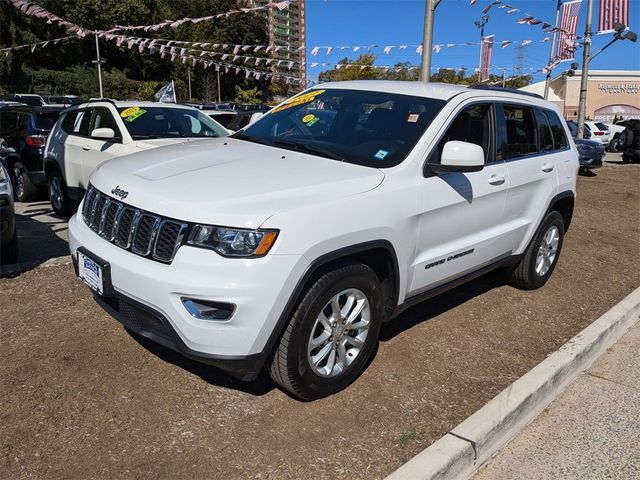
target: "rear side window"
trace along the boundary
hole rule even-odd
[[[0,132],[5,134],[10,132],[14,130],[18,126],[19,113],[15,111],[0,110]]]
[[[536,108],[536,116],[538,127],[538,131],[540,142],[539,146],[540,148],[540,152],[548,152],[554,150],[554,145],[553,138],[550,126],[548,120],[547,116],[540,110]]]
[[[608,131],[609,129],[609,127],[605,124],[601,122],[596,122],[595,125],[599,130]]]
[[[549,110],[545,110],[544,112],[549,122],[553,137],[554,145],[554,150],[563,149],[568,147],[568,141],[561,121],[555,112]],[[576,133],[574,134],[572,129],[572,135],[578,134],[577,133],[577,127],[576,129]]]
[[[506,145],[504,146],[505,158],[513,158],[535,153],[538,151],[535,129],[536,125],[532,109],[524,106],[508,105],[504,105],[503,107],[507,137]]]
[[[75,110],[66,114],[61,126],[66,133],[81,136],[88,136],[91,119],[91,110]]]

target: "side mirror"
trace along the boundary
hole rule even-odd
[[[111,128],[96,128],[98,129],[94,129],[91,133],[91,137],[97,139],[111,140],[115,139],[115,133],[113,129]]]
[[[257,113],[253,113],[250,118],[249,124],[251,124],[258,120],[264,116],[264,113],[262,112],[255,112]]]
[[[476,144],[462,141],[449,141],[444,146],[439,163],[428,164],[432,172],[437,173],[442,173],[453,172],[464,173],[481,171],[484,166],[484,153],[483,148]]]

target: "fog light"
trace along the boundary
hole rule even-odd
[[[183,297],[181,300],[186,310],[195,318],[203,320],[221,321],[228,320],[233,314],[235,309],[235,305],[227,303],[223,303],[204,300],[191,299]]]

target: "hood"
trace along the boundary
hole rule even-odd
[[[230,138],[217,138],[147,150],[105,162],[93,174],[90,181],[99,190],[110,195],[115,188],[127,192],[124,203],[161,215],[186,221],[239,227],[256,228],[271,216],[284,211],[324,201],[358,194],[376,188],[385,177],[379,169],[350,164],[311,155]]]
[[[143,150],[165,146],[180,144],[197,141],[202,141],[202,138],[159,138],[155,139],[137,140],[134,143],[138,149]]]

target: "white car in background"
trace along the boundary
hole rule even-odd
[[[609,128],[605,124],[601,122],[591,121],[584,121],[591,131],[591,136],[590,140],[600,143],[605,146],[609,145],[610,139],[610,133]]]
[[[227,136],[229,132],[213,119],[192,107],[165,103],[99,100],[78,105],[64,111],[49,135],[44,156],[44,167],[51,204],[55,212],[62,215],[71,214],[84,194],[91,174],[97,166],[110,159],[157,147],[200,140]]]

